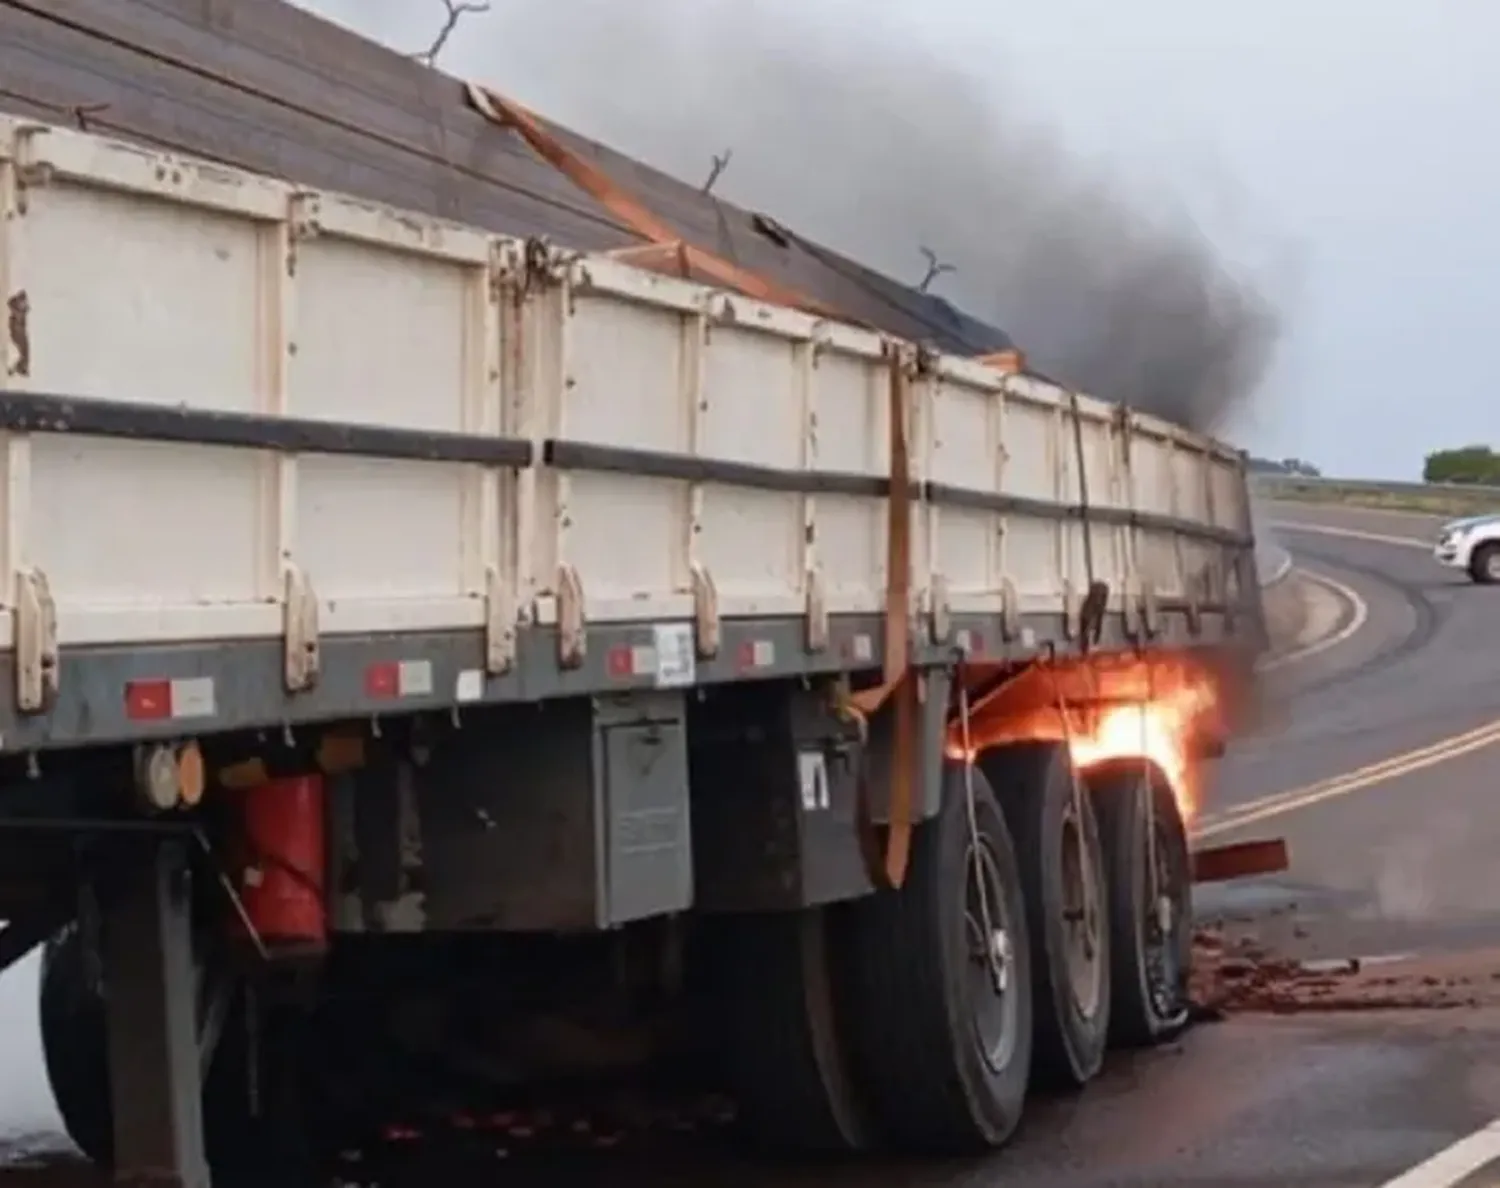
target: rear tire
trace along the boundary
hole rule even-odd
[[[1117,1047],[1144,1047],[1166,1042],[1181,1032],[1190,1019],[1188,988],[1192,947],[1192,874],[1186,832],[1172,790],[1159,770],[1132,759],[1108,763],[1088,774],[1097,813],[1110,892],[1110,922],[1113,989],[1110,1040]],[[1157,902],[1150,902],[1147,803],[1152,806],[1151,822],[1154,826]]]
[[[39,981],[39,1016],[45,1071],[68,1137],[94,1165],[107,1169],[114,1160],[106,1024],[103,1003],[89,985],[78,927],[73,924],[44,944]]]
[[[916,828],[905,885],[843,907],[849,948],[844,995],[852,1026],[851,1055],[891,1146],[904,1151],[950,1154],[976,1153],[1002,1146],[1016,1130],[1024,1105],[1032,1057],[1032,998],[1029,943],[1019,869],[1005,818],[983,773],[973,770],[976,846],[972,845],[963,764],[945,764],[940,815]],[[978,908],[981,878],[988,912]],[[989,914],[989,937],[984,936],[984,915]]]
[[[1470,556],[1469,573],[1474,582],[1480,584],[1495,584],[1500,581],[1500,542],[1491,541],[1476,547]]]
[[[1111,988],[1107,889],[1097,823],[1088,791],[1082,788],[1075,807],[1073,768],[1066,746],[1054,743],[1028,743],[998,748],[981,757],[982,768],[996,790],[1016,844],[1030,935],[1034,938],[1033,987],[1036,1015],[1036,1082],[1054,1088],[1081,1088],[1101,1070],[1108,1041]]]
[[[39,1019],[46,1075],[69,1137],[92,1163],[107,1169],[113,1165],[113,1126],[106,1000],[90,981],[81,932],[75,923],[55,935],[44,946],[39,984]],[[242,1015],[233,1008],[223,1026],[203,1090],[203,1125],[207,1159],[216,1176],[263,1170],[277,1174],[299,1169],[301,1152],[289,1152],[288,1140],[301,1139],[299,1121],[273,1109],[268,1120],[252,1119],[246,1094],[248,1049]]]
[[[726,927],[722,985],[729,1016],[726,1040],[729,1076],[739,1108],[740,1123],[758,1144],[782,1151],[809,1153],[859,1152],[874,1145],[865,1105],[856,1093],[836,1020],[826,908],[745,917]]]

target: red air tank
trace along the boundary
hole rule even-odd
[[[324,778],[320,773],[272,779],[239,792],[239,814],[231,848],[238,891],[249,923],[271,956],[286,957],[322,952],[327,943]],[[235,913],[234,929],[243,937],[246,923]]]

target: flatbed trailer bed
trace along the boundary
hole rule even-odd
[[[1080,1085],[1096,1071],[1108,1035],[1148,1042],[1181,1026],[1183,982],[1147,986],[1162,955],[1183,961],[1189,864],[1178,780],[1149,747],[1079,752],[1111,709],[1167,710],[1174,758],[1231,727],[1263,635],[1242,453],[1153,417],[881,333],[621,263],[26,118],[0,120],[0,288],[8,303],[0,397],[0,683],[0,910],[19,939],[56,930],[43,991],[49,1067],[75,1139],[117,1170],[199,1185],[215,1165],[281,1146],[245,1140],[244,1067],[265,1065],[323,1103],[289,1118],[260,1100],[250,1117],[284,1135],[384,1108],[407,1082],[398,1064],[311,1089],[299,1060],[340,1027],[364,1046],[399,1048],[397,1015],[436,1002],[457,1047],[475,1045],[471,1011],[528,1051],[526,1080],[580,1075],[575,1056],[530,1041],[547,1011],[591,1012],[602,987],[640,1033],[672,1023],[651,1058],[681,1057],[675,1029],[700,999],[735,1020],[707,1059],[769,1142],[851,1149],[886,1129],[899,1145],[956,1150],[1003,1143],[1020,1112],[1033,1055]],[[977,1066],[954,995],[968,959],[984,964],[1012,1036],[1002,1068]],[[221,1021],[245,1006],[279,1023],[253,1042]],[[1077,959],[1094,980],[1089,1002],[1073,1001],[1064,966]],[[953,947],[970,915],[984,924],[977,954]],[[108,1049],[113,1099],[94,1085]],[[921,1104],[893,1122],[897,1090]]]

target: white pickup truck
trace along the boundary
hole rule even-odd
[[[1500,583],[1500,513],[1452,520],[1442,526],[1433,554],[1440,563],[1467,573],[1474,582],[1484,584]]]
[[[167,1168],[185,1185],[262,1156],[310,1157],[336,1136],[418,1110],[439,1071],[492,1094],[666,1062],[729,1092],[750,1131],[795,1147],[969,1150],[1002,1144],[1016,1125],[1032,1074],[1082,1085],[1112,1043],[1152,1043],[1183,1025],[1189,878],[1180,772],[1212,704],[1221,730],[1263,640],[1243,456],[1215,440],[1040,380],[691,282],[58,127],[0,119],[0,289],[6,297],[0,437],[0,742],[0,908],[12,957],[50,935],[41,1007],[52,1083],[75,1140],[121,1174]],[[1136,710],[1142,744],[1105,744],[1101,722],[1123,706]]]

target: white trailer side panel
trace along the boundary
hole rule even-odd
[[[916,350],[873,333],[597,258],[537,252],[508,239],[78,132],[15,121],[0,124],[0,286],[9,299],[9,333],[1,336],[7,391],[202,412],[532,443],[532,466],[240,442],[237,447],[81,433],[8,431],[0,442],[0,565],[9,576],[40,572],[56,603],[60,644],[124,644],[279,636],[289,590],[305,592],[322,634],[428,631],[557,621],[563,594],[590,623],[688,618],[706,588],[722,617],[880,612],[885,606],[892,352],[917,362]],[[1197,530],[1247,531],[1247,494],[1239,455],[1163,422],[969,360],[921,355],[908,383],[914,605],[971,613],[1068,613],[1094,582],[1108,583],[1112,608],[1127,609],[1142,596],[1222,602],[1230,581],[1223,544]],[[15,580],[3,581],[0,606],[15,611]]]

